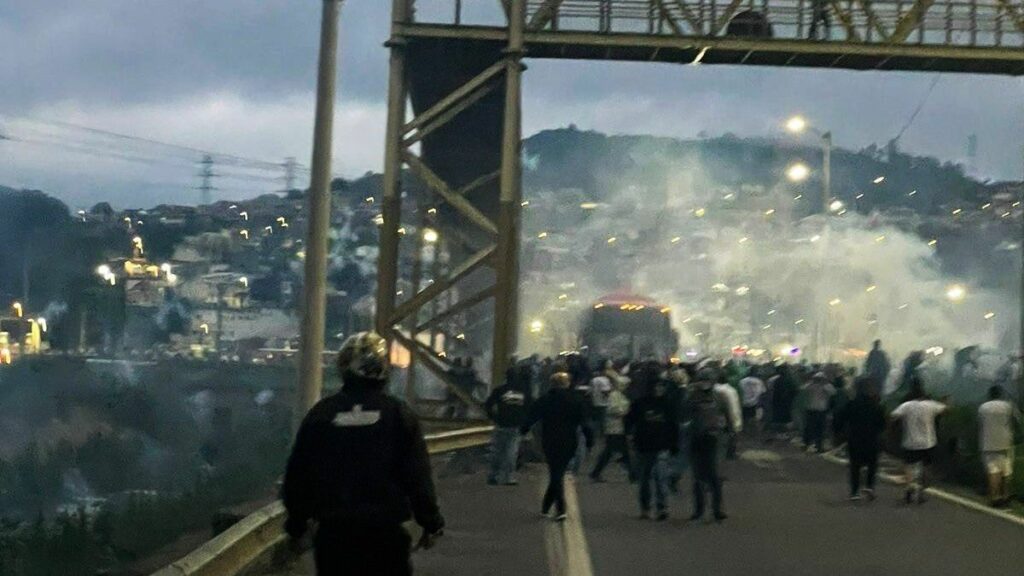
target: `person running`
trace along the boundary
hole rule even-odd
[[[1011,499],[1010,488],[1014,462],[1013,445],[1014,427],[1021,423],[1021,413],[1016,407],[1004,398],[1004,392],[1001,386],[992,386],[988,393],[988,400],[978,408],[979,430],[979,446],[987,473],[989,502],[993,507],[1007,505]]]
[[[824,452],[824,443],[827,419],[831,399],[836,393],[836,389],[828,380],[826,375],[822,372],[818,372],[813,375],[810,382],[803,387],[807,394],[806,399],[807,404],[805,414],[803,441],[805,448],[808,452],[815,451],[819,453]]]
[[[928,398],[919,379],[915,379],[912,383],[908,399],[897,407],[891,414],[892,418],[900,421],[902,426],[902,444],[906,478],[905,500],[909,504],[915,499],[922,504],[925,500],[924,492],[927,486],[926,469],[931,462],[932,453],[937,443],[936,418],[948,408],[945,404]]]
[[[529,382],[524,379],[524,369],[512,366],[507,370],[505,384],[493,390],[484,405],[485,411],[495,424],[492,440],[492,451],[491,468],[487,484],[494,485],[514,485],[518,483],[514,476],[519,450],[520,441],[519,428],[525,419],[530,397]]]
[[[874,490],[881,444],[881,436],[885,430],[886,424],[885,414],[872,379],[868,377],[857,378],[855,385],[856,396],[844,406],[836,415],[836,428],[840,436],[846,438],[849,454],[849,484],[851,501],[856,501],[865,496],[870,502],[876,498]],[[866,469],[865,489],[861,492],[861,472]]]
[[[549,482],[542,501],[541,514],[547,516],[554,505],[556,512],[553,520],[564,521],[566,517],[566,506],[564,492],[564,478],[570,462],[577,451],[578,433],[585,438],[586,449],[592,448],[593,436],[586,415],[586,410],[578,396],[570,389],[571,381],[569,374],[563,371],[557,371],[551,377],[551,386],[548,392],[531,406],[526,419],[520,429],[521,434],[526,435],[534,424],[541,423],[542,445],[549,472]]]
[[[687,411],[690,421],[691,455],[694,472],[693,494],[694,500],[694,511],[689,520],[698,520],[704,517],[705,509],[705,491],[710,490],[714,517],[717,522],[728,518],[723,509],[722,483],[718,473],[718,454],[720,438],[724,431],[730,426],[727,400],[718,395],[714,389],[715,382],[718,378],[717,371],[711,368],[703,368],[696,374],[696,383],[692,386],[687,405]]]
[[[657,521],[668,519],[667,501],[669,488],[669,457],[678,451],[678,414],[667,391],[668,383],[660,377],[661,367],[653,361],[642,365],[638,378],[646,387],[648,393],[632,404],[624,422],[627,431],[632,433],[637,454],[639,473],[639,497],[642,519],[650,519],[651,507],[651,483],[654,482],[654,493]]]
[[[424,529],[418,547],[430,548],[446,526],[438,507],[427,448],[417,416],[402,402],[384,392],[390,370],[388,342],[375,333],[364,332],[348,337],[338,353],[337,366],[343,385],[339,392],[318,402],[304,418],[287,464],[282,492],[284,506],[287,511],[286,532],[295,542],[307,532],[310,519],[319,523],[314,539],[314,558],[318,575],[357,574],[399,576],[412,574],[410,561],[411,539],[402,524],[411,517]]]
[[[628,474],[631,483],[636,481],[636,475],[630,455],[630,451],[626,437],[624,419],[630,408],[630,403],[624,392],[627,382],[623,380],[617,380],[609,396],[604,425],[605,433],[605,442],[604,447],[590,475],[591,479],[596,482],[603,482],[602,473],[612,457],[618,454]]]

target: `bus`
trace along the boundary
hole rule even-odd
[[[644,296],[625,293],[613,293],[598,299],[584,315],[580,331],[581,349],[587,350],[587,356],[611,359],[626,358],[667,360],[675,356],[679,343],[678,333],[671,326],[671,308]]]

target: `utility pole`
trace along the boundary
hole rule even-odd
[[[218,176],[213,171],[214,161],[212,155],[205,154],[200,162],[200,171],[198,175],[201,179],[201,183],[198,189],[200,192],[200,205],[208,205],[212,203],[212,191],[217,190],[212,184],[212,179]]]
[[[322,388],[322,355],[324,344],[328,234],[330,225],[332,141],[335,89],[337,70],[338,24],[341,0],[323,0],[314,134],[311,169],[312,173],[308,197],[308,221],[305,251],[304,287],[298,371],[299,377],[295,421],[296,428],[310,408],[319,400]]]
[[[828,215],[830,210],[831,192],[831,164],[832,142],[832,135],[830,131],[826,131],[821,135],[823,150],[822,175],[822,183],[823,187],[822,194],[822,213]]]
[[[297,177],[296,173],[297,171],[298,165],[295,157],[287,157],[282,165],[285,172],[284,176],[285,188],[285,195],[295,188],[295,184]]]

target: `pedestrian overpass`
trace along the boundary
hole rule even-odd
[[[1019,0],[393,0],[388,118],[377,303],[377,331],[410,350],[413,360],[449,382],[448,355],[424,342],[423,334],[470,335],[477,356],[492,357],[491,382],[500,380],[521,330],[518,314],[520,189],[521,85],[523,58],[652,62],[692,65],[735,65],[1016,75],[1024,75],[1024,3]],[[400,278],[401,231],[409,220],[438,230],[440,241],[434,249],[450,254],[452,264],[423,288],[416,263],[411,278]],[[402,207],[401,174],[406,168],[435,194],[436,205]],[[423,252],[422,242],[410,249],[417,263]],[[457,395],[471,402],[456,386],[450,386]]]

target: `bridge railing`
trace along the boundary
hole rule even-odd
[[[910,44],[964,47],[1024,47],[1024,3],[1020,0],[527,0],[527,20],[531,29],[604,34],[622,33],[698,37],[720,37],[728,35],[758,35],[766,32],[759,22],[770,24],[772,39],[807,40],[877,44]],[[500,0],[415,0],[416,20],[422,23],[503,26],[505,22]]]
[[[210,540],[188,555],[156,572],[151,576],[237,576],[251,572],[263,564],[270,563],[276,553],[282,550],[287,537],[284,531],[286,512],[281,502],[277,501],[253,513]],[[492,426],[480,426],[429,435],[425,436],[430,454],[437,455],[488,444],[493,430]]]

